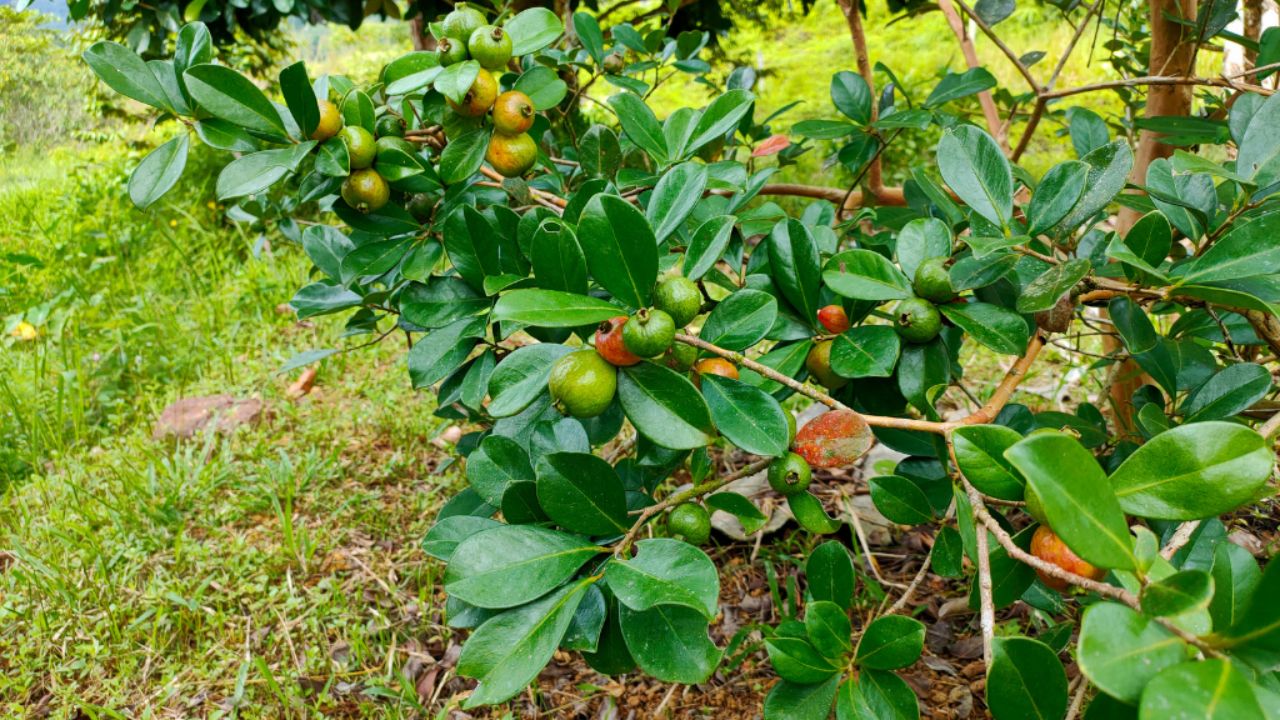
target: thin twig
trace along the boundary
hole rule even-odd
[[[1166,560],[1170,560],[1183,547],[1188,543],[1201,523],[1199,520],[1184,522],[1180,524],[1166,546],[1161,552],[1161,556]]]

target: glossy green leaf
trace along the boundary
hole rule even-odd
[[[984,67],[976,67],[961,73],[947,72],[945,76],[931,92],[924,104],[926,108],[936,108],[948,102],[972,95],[995,87],[997,82],[994,76]]]
[[[1052,266],[1037,277],[1023,289],[1016,302],[1016,308],[1019,313],[1033,313],[1052,308],[1063,295],[1071,291],[1090,271],[1092,265],[1088,259],[1077,258]]]
[[[423,550],[432,557],[447,562],[459,543],[478,532],[500,526],[500,522],[491,518],[471,515],[459,515],[442,519],[436,522],[427,534],[422,543]]]
[[[873,477],[868,481],[872,500],[878,510],[890,521],[905,525],[914,525],[929,522],[932,518],[932,512],[927,497],[917,484],[906,478],[893,475]]]
[[[1237,221],[1229,231],[1192,262],[1182,279],[1182,283],[1202,283],[1270,274],[1280,272],[1280,211],[1273,211],[1241,221]]]
[[[589,453],[571,452],[558,452],[539,457],[535,474],[538,503],[551,519],[567,530],[588,535],[612,535],[624,533],[630,527],[623,484],[614,468],[605,460]]]
[[[140,209],[145,209],[157,201],[174,186],[181,177],[186,164],[190,142],[188,134],[184,133],[160,146],[147,155],[132,172],[128,184],[129,196],[134,205]]]
[[[739,448],[752,454],[770,457],[779,456],[788,452],[788,423],[784,411],[774,397],[761,390],[733,379],[708,374],[702,377],[701,390],[716,427],[722,435]]]
[[[658,272],[658,251],[653,231],[643,214],[627,201],[618,196],[601,194],[591,198],[581,216],[578,227],[578,240],[586,259],[589,270],[598,283],[620,301],[638,309],[649,304]]]
[[[1020,355],[1025,351],[1032,332],[1023,316],[1011,310],[994,304],[979,302],[969,303],[951,303],[940,305],[939,309],[944,316],[971,336],[977,342],[999,353],[1009,355]]]
[[[1081,670],[1091,682],[1104,692],[1126,703],[1136,704],[1145,685],[1164,668],[1179,663],[1185,656],[1185,645],[1180,639],[1153,620],[1117,603],[1100,602],[1089,606],[1082,617],[1078,653]]]
[[[711,218],[702,223],[694,233],[687,247],[683,267],[683,274],[693,280],[698,280],[711,270],[727,249],[737,218],[732,215],[719,215]]]
[[[702,396],[686,377],[658,364],[645,362],[637,365],[620,369],[618,380],[618,398],[627,417],[641,434],[660,446],[673,449],[689,449],[706,446],[714,440],[715,432],[709,410]]]
[[[817,534],[831,534],[837,532],[843,524],[828,515],[819,499],[810,493],[806,492],[789,496],[787,500],[788,506],[796,520],[804,529]]]
[[[143,60],[133,51],[115,42],[99,41],[90,46],[83,54],[83,58],[98,77],[116,92],[150,106],[162,109],[169,107],[164,89]]]
[[[1058,230],[1073,230],[1105,208],[1124,187],[1133,164],[1133,153],[1127,141],[1120,140],[1094,149],[1081,159],[1089,168],[1084,194],[1058,226]]]
[[[1263,366],[1252,363],[1237,363],[1221,370],[1199,387],[1184,403],[1180,409],[1189,422],[1223,419],[1231,417],[1245,410],[1267,395],[1272,389],[1271,375]]]
[[[512,40],[512,56],[517,57],[527,55],[550,45],[564,33],[564,25],[554,11],[542,7],[533,7],[519,12],[503,25]]]
[[[914,663],[922,653],[925,634],[925,627],[919,620],[899,615],[885,615],[874,620],[866,627],[858,644],[855,660],[860,667],[881,670],[891,670],[906,667]]]
[[[1260,582],[1262,575],[1257,562],[1247,550],[1231,542],[1220,542],[1215,549],[1211,572],[1214,582],[1214,592],[1209,608],[1214,628],[1227,629],[1235,625]]]
[[[219,65],[203,64],[190,67],[184,74],[184,79],[189,92],[195,101],[205,110],[214,116],[248,129],[283,138],[287,135],[284,124],[276,108],[253,82],[232,69]]]
[[[658,163],[665,163],[669,154],[665,137],[661,127],[651,109],[636,95],[624,92],[610,97],[608,103],[617,113],[622,130],[633,143],[651,156]]]
[[[830,353],[831,369],[839,375],[848,378],[871,377],[890,377],[898,360],[901,349],[901,338],[891,327],[883,325],[863,325],[853,328],[834,338]]]
[[[701,339],[728,350],[743,350],[754,345],[764,338],[778,318],[777,300],[771,295],[760,290],[742,289],[733,293],[717,304],[705,321],[699,335]]]
[[[852,627],[846,609],[832,602],[819,600],[806,605],[804,622],[810,644],[822,655],[837,661],[852,650]]]
[[[848,118],[861,125],[866,125],[871,122],[872,100],[872,94],[865,80],[862,76],[850,71],[841,71],[834,74],[831,79],[830,90],[832,101],[836,108]]]
[[[987,133],[972,125],[963,125],[944,133],[937,146],[937,161],[942,177],[955,193],[974,211],[998,227],[1006,228],[1011,217],[1014,185],[1010,166],[999,146]]]
[[[320,120],[319,105],[306,70],[305,62],[299,61],[282,69],[279,75],[280,87],[290,113],[303,138],[311,137]]]
[[[1237,173],[1246,180],[1252,180],[1261,185],[1275,181],[1277,168],[1277,158],[1280,158],[1280,101],[1273,95],[1265,100],[1252,114],[1238,143],[1239,147],[1236,162]]]
[[[822,278],[831,290],[841,296],[854,299],[880,301],[908,298],[912,296],[911,282],[901,271],[882,255],[866,249],[853,249],[834,255],[824,266]]]
[[[825,657],[806,639],[801,637],[776,636],[765,640],[765,647],[774,670],[784,680],[800,684],[814,684],[824,682],[838,673],[839,667],[831,660]]]
[[[678,229],[701,199],[708,177],[706,166],[698,163],[687,162],[674,166],[661,177],[654,188],[645,212],[650,225],[654,228],[654,234],[658,243],[662,243]]]
[[[1127,458],[1111,476],[1110,484],[1124,511],[1142,517],[1185,520],[1213,517],[1234,509],[1257,498],[1263,491],[1274,461],[1267,443],[1253,429],[1227,422],[1204,422],[1181,426],[1157,435]]]
[[[459,183],[476,174],[483,164],[490,137],[489,129],[480,128],[464,134],[457,138],[452,139],[441,154],[439,168],[440,179],[447,184]]]
[[[1260,707],[1247,677],[1227,659],[1210,659],[1209,660],[1185,662],[1166,669],[1149,682],[1142,694],[1138,714],[1139,720],[1165,720],[1169,718],[1195,718],[1199,720],[1263,720],[1266,716]]]
[[[300,319],[347,309],[359,305],[364,298],[345,287],[325,281],[310,283],[298,290],[290,301],[290,306],[294,308]]]
[[[708,508],[725,512],[735,516],[741,524],[745,534],[750,535],[764,527],[768,519],[750,500],[740,494],[728,491],[722,491],[705,496],[704,503]]]
[[[489,379],[488,390],[491,399],[487,409],[492,417],[506,417],[522,411],[539,395],[546,390],[551,367],[557,359],[572,351],[571,347],[550,343],[538,343],[518,348],[505,357],[497,366]]]
[[[569,225],[557,219],[549,218],[540,224],[534,234],[529,254],[534,275],[539,285],[546,289],[585,295],[589,287],[585,257],[574,233]]]
[[[1078,161],[1067,161],[1054,166],[1046,173],[1037,186],[1026,209],[1027,234],[1034,237],[1050,229],[1063,219],[1079,201],[1085,191],[1090,166]]]
[[[908,278],[914,278],[920,264],[925,260],[936,257],[950,257],[952,249],[952,234],[946,223],[936,218],[918,218],[906,224],[899,233],[896,242],[896,253],[899,264]]]
[[[963,553],[962,540],[957,530],[949,526],[942,526],[935,535],[931,555],[931,568],[933,573],[942,577],[953,578],[961,577],[963,573],[963,565],[962,561]]]
[[[416,51],[401,56],[387,65],[383,71],[382,79],[385,84],[385,93],[391,96],[415,93],[429,86],[444,69],[439,63],[439,54],[435,52]]]
[[[405,320],[420,327],[429,329],[442,327],[462,318],[482,313],[489,308],[490,300],[473,290],[466,282],[457,277],[437,277],[429,277],[428,283],[411,283],[400,293],[400,310]]]
[[[836,703],[837,720],[917,720],[920,716],[917,695],[901,677],[891,672],[865,669],[860,671],[857,677],[846,679],[839,687]]]
[[[537,289],[518,289],[502,295],[494,306],[493,319],[497,321],[509,321],[539,327],[578,327],[595,324],[623,313],[619,307],[600,299],[578,294],[558,291]]]
[[[567,96],[568,86],[556,73],[552,68],[541,66],[536,66],[520,74],[513,89],[527,94],[536,111],[546,111],[555,107]]]
[[[737,126],[742,117],[751,109],[755,99],[752,93],[744,89],[731,89],[717,97],[702,112],[692,131],[691,139],[686,146],[685,153],[692,153],[709,143],[726,135]]]
[[[458,659],[457,671],[459,675],[478,679],[480,683],[463,704],[467,708],[503,702],[516,694],[535,679],[551,659],[592,582],[588,578],[564,587],[537,601],[492,617],[477,628],[467,640]]]
[[[995,637],[992,646],[992,660],[987,672],[986,699],[990,711],[995,720],[1007,720],[1029,718],[1061,718],[1065,714],[1068,703],[1068,687],[1065,671],[1055,652],[1043,643],[1028,637]]]
[[[433,385],[453,373],[467,358],[474,347],[485,334],[485,323],[483,318],[467,317],[432,331],[416,341],[409,353],[407,361],[411,381],[414,388],[419,389]]]
[[[609,178],[615,174],[621,161],[621,149],[617,136],[612,129],[600,124],[593,124],[582,137],[579,143],[579,162],[582,170],[588,177]]]
[[[628,650],[645,673],[661,681],[691,684],[704,682],[713,673],[720,661],[722,654],[707,635],[708,621],[698,610],[678,605],[658,605],[643,611],[632,610],[624,605],[619,605],[620,626]]]
[[[810,595],[816,600],[832,602],[839,606],[847,609],[852,605],[855,575],[851,557],[845,547],[839,541],[831,540],[821,544],[812,551],[806,563],[805,572]]]
[[[1098,567],[1128,570],[1134,568],[1132,541],[1122,509],[1102,469],[1092,455],[1073,438],[1065,434],[1054,433],[1036,435],[1026,438],[1005,451],[1005,456],[1022,475],[1040,499],[1048,520],[1054,530],[1077,555]]]
[[[216,185],[216,194],[219,200],[231,199],[261,193],[296,169],[314,145],[314,140],[291,147],[261,151],[239,157],[225,166],[219,174]]]
[[[535,475],[529,456],[524,447],[510,438],[497,435],[490,435],[484,439],[468,458],[466,465],[466,477],[471,488],[488,504],[499,507],[506,492],[513,485],[520,482],[534,482]]]
[[[605,579],[610,589],[620,602],[633,610],[642,611],[661,605],[677,605],[694,609],[711,621],[717,613],[720,586],[716,566],[701,550],[683,541],[667,538],[655,538],[636,542],[637,554],[634,558],[614,559],[605,567]]]
[[[1023,438],[1019,433],[1007,427],[995,425],[971,425],[956,428],[952,433],[953,445],[957,464],[967,480],[986,495],[1007,500],[1022,500],[1024,495],[1025,482],[1003,453]]]
[[[763,710],[764,716],[770,720],[826,720],[829,716],[840,678],[835,675],[824,683],[804,685],[782,680],[776,683],[764,700]]]
[[[1209,573],[1203,570],[1193,569],[1179,572],[1160,579],[1146,586],[1141,594],[1141,605],[1143,613],[1154,616],[1172,616],[1207,608],[1213,593],[1213,580]]]
[[[586,562],[604,549],[576,536],[532,525],[504,525],[472,535],[458,545],[445,572],[445,589],[449,594],[475,606],[486,608],[505,608],[521,605],[541,596],[566,581]]]

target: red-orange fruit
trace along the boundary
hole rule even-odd
[[[713,357],[700,360],[694,364],[693,369],[694,373],[693,377],[694,383],[700,387],[700,377],[705,374],[712,374],[737,380],[739,377],[738,369],[731,363],[723,358]]]
[[[851,325],[847,314],[842,306],[835,304],[821,307],[817,312],[817,318],[820,323],[829,333],[836,334],[842,333],[850,329]]]
[[[1073,573],[1095,580],[1101,580],[1107,571],[1097,568],[1080,558],[1047,526],[1041,525],[1034,533],[1031,544],[1031,553],[1038,558]],[[1037,570],[1038,577],[1045,585],[1060,592],[1069,589],[1070,583]]]
[[[870,427],[858,412],[850,410],[832,410],[820,415],[801,428],[796,436],[793,449],[815,468],[832,468],[848,466],[869,450],[874,441]]]
[[[598,327],[595,336],[595,346],[598,353],[611,364],[618,367],[629,366],[639,363],[642,359],[626,349],[622,339],[622,329],[628,320],[628,316],[618,316],[602,322]]]

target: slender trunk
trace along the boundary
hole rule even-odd
[[[435,38],[429,32],[425,18],[420,14],[409,20],[409,28],[412,44],[415,51],[434,50],[436,46]]]
[[[1243,0],[1243,35],[1247,38],[1257,41],[1261,35],[1264,6],[1264,0]],[[1257,52],[1246,47],[1244,51],[1245,65],[1243,69],[1252,69],[1255,65]]]
[[[951,0],[938,0],[938,4],[959,44],[966,61],[967,67],[971,69],[982,66],[972,42],[968,35],[964,21]],[[1007,155],[1009,151],[1006,128],[1000,117],[999,111],[989,90],[983,90],[978,96],[989,131]]]

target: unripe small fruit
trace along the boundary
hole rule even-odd
[[[705,543],[709,540],[711,528],[709,514],[703,506],[695,503],[682,503],[671,510],[667,520],[668,529],[673,536],[680,537],[691,544],[698,545]]]
[[[698,351],[695,347],[679,342],[674,342],[663,357],[664,364],[678,372],[685,372],[692,368],[697,359]]]
[[[347,147],[349,158],[349,166],[352,171],[371,167],[376,156],[377,148],[375,137],[361,126],[347,126],[341,129],[340,136]]]
[[[688,325],[701,310],[703,301],[702,293],[695,282],[683,276],[671,276],[659,283],[655,290],[654,306],[671,316],[677,329]]]
[[[1070,293],[1066,293],[1057,300],[1053,307],[1034,313],[1034,319],[1038,327],[1047,332],[1064,332],[1068,330],[1074,317],[1074,305]]]
[[[432,211],[435,203],[431,196],[425,193],[416,193],[408,198],[405,204],[406,210],[417,220],[421,222],[425,222],[430,219]]]
[[[790,496],[805,492],[810,484],[812,472],[810,466],[803,457],[795,453],[789,453],[773,460],[768,467],[767,478],[770,485],[774,490],[785,496]]]
[[[595,351],[590,349],[583,349],[565,355],[553,364],[548,381],[549,392],[557,409],[578,418],[594,417],[604,412],[612,402],[616,392],[617,378],[616,369]]]
[[[484,69],[479,69],[475,79],[465,95],[461,103],[455,103],[451,100],[446,98],[447,103],[456,113],[468,117],[479,117],[487,113],[494,103],[497,97],[498,85],[491,73]]]
[[[385,114],[377,119],[375,126],[376,134],[379,138],[388,137],[396,137],[403,138],[405,134],[405,128],[403,120],[395,115]]]
[[[1106,571],[1096,567],[1080,558],[1046,525],[1041,525],[1036,529],[1031,541],[1031,554],[1040,559],[1073,573],[1095,580],[1100,580],[1105,577]],[[1045,585],[1060,592],[1065,591],[1070,587],[1070,583],[1037,570],[1037,575]]]
[[[913,291],[919,297],[937,303],[949,302],[955,298],[956,294],[951,283],[948,268],[949,258],[943,257],[933,257],[925,260],[918,266],[913,282]]]
[[[440,39],[437,45],[437,50],[439,54],[439,62],[442,67],[446,67],[468,59],[468,55],[465,41],[448,37]]]
[[[618,75],[622,73],[625,69],[627,64],[624,56],[620,53],[615,51],[607,55],[604,59],[603,64],[603,68],[606,73]]]
[[[717,357],[700,359],[693,366],[693,382],[700,387],[700,378],[704,375],[716,375],[736,380],[740,378],[737,368],[727,360]]]
[[[485,158],[492,168],[505,177],[520,177],[532,168],[537,158],[537,145],[529,134],[509,135],[495,133],[490,139]]]
[[[486,16],[477,9],[464,5],[460,5],[446,15],[442,23],[444,35],[465,44],[475,30],[487,24]]]
[[[515,90],[511,90],[498,95],[493,108],[492,115],[495,130],[499,133],[507,135],[518,135],[526,132],[532,127],[535,116],[535,110],[531,100],[525,93]]]
[[[380,209],[389,201],[390,189],[388,183],[373,169],[367,168],[352,172],[342,184],[341,194],[345,202],[354,209],[362,213],[367,213]]]
[[[829,333],[836,334],[840,334],[850,329],[851,325],[850,321],[845,310],[841,305],[836,304],[832,304],[820,308],[817,313],[817,318],[819,322]]]
[[[499,27],[486,25],[476,29],[469,37],[467,44],[468,53],[474,59],[478,61],[484,69],[495,70],[505,67],[512,56],[512,40],[505,30]]]
[[[628,351],[623,343],[622,329],[629,319],[625,316],[618,316],[602,322],[598,327],[595,336],[595,347],[597,352],[612,365],[621,367],[634,365],[640,363],[642,358]]]
[[[895,329],[902,338],[912,343],[926,343],[936,338],[941,329],[941,317],[935,306],[926,300],[918,298],[909,298],[900,302],[895,309],[894,314]]]
[[[642,308],[635,313],[622,328],[622,341],[627,350],[640,357],[651,358],[663,354],[671,345],[674,339],[675,325],[669,314],[656,308]]]
[[[343,125],[341,113],[335,104],[327,100],[317,100],[320,114],[318,123],[311,135],[311,139],[323,142],[337,135]]]
[[[848,383],[848,379],[836,374],[830,365],[830,355],[833,342],[829,340],[823,340],[814,344],[806,358],[806,367],[811,375],[818,383],[831,390],[839,389]]]

